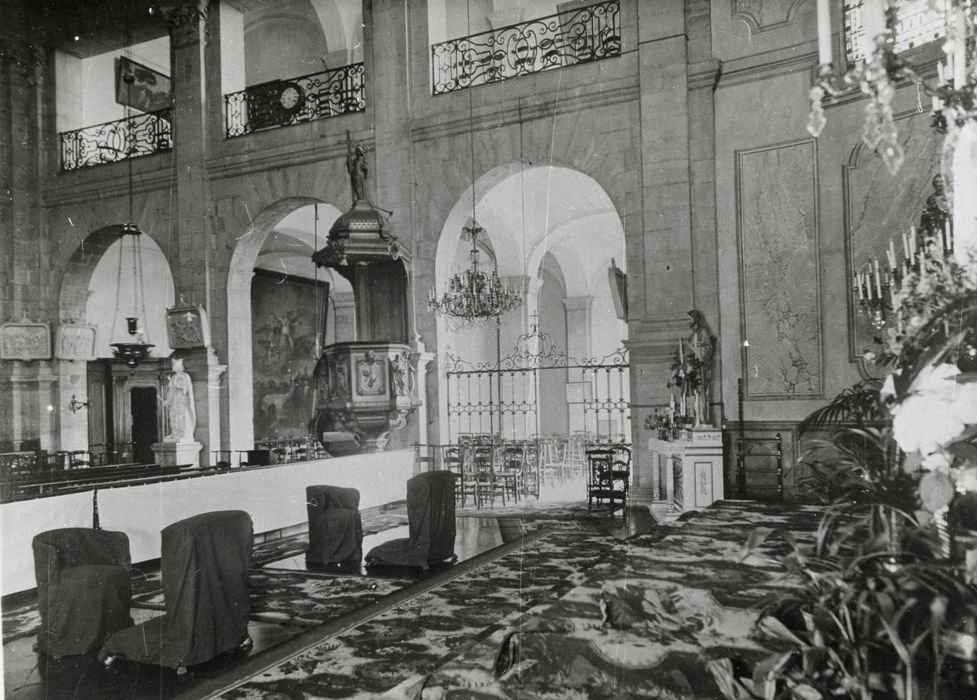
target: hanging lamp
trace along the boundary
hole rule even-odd
[[[132,159],[135,149],[134,137],[130,126],[126,133],[126,152],[128,168],[128,221],[122,224],[121,229],[115,310],[113,317],[113,337],[114,339],[116,321],[119,317],[120,303],[123,292],[121,287],[126,241],[131,241],[133,286],[131,298],[132,304],[131,315],[125,317],[127,338],[119,342],[110,343],[115,357],[123,360],[127,366],[133,369],[148,356],[154,345],[148,342],[145,328],[140,326],[140,319],[146,320],[143,276],[141,238],[143,233],[133,221],[133,188]],[[123,76],[127,94],[125,110],[127,119],[131,118],[131,89],[135,78],[130,72]],[[126,28],[126,47],[128,55],[131,44],[131,36],[127,15]]]

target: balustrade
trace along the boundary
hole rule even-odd
[[[225,128],[227,138],[242,136],[257,131],[282,127],[365,110],[364,63],[356,63],[347,66],[289,79],[271,81],[251,86],[241,91],[225,95]]]
[[[432,94],[436,95],[488,83],[617,56],[621,54],[620,0],[613,0],[481,33],[432,45]]]
[[[172,150],[172,110],[168,108],[157,112],[144,113],[105,123],[60,133],[61,153],[61,167],[63,172]]]

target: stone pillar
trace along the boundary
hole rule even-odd
[[[579,362],[591,356],[591,318],[592,296],[564,297],[563,302],[566,312],[567,334],[567,356]],[[569,425],[571,433],[587,430],[586,417],[584,411],[584,403],[588,387],[581,385],[573,386],[568,382],[567,389]],[[583,377],[569,376],[567,381],[573,382]],[[576,400],[570,404],[571,395]]]
[[[430,403],[427,399],[427,383],[428,365],[436,358],[436,353],[426,352],[426,347],[419,336],[415,336],[415,344],[416,350],[411,355],[411,361],[416,368],[416,394],[421,403],[418,409],[418,435],[417,442],[421,444],[428,444],[428,425],[431,420]]]
[[[413,230],[412,178],[405,178],[402,174],[414,172],[409,106],[410,66],[407,38],[409,4],[399,0],[373,0],[363,19],[372,31],[365,33],[365,65],[369,103],[373,109],[375,158],[371,172],[373,192],[368,179],[367,190],[372,202],[393,212],[390,222],[402,245],[411,252],[411,260],[417,259]],[[427,289],[417,289],[415,274],[408,273],[407,306],[407,330],[404,339],[415,337],[417,309],[425,309]],[[374,62],[373,56],[384,57]]]
[[[87,449],[89,440],[89,417],[90,405],[71,411],[69,406],[73,396],[80,402],[89,401],[87,379],[87,362],[75,360],[59,360],[56,369],[58,380],[58,386],[54,403],[54,413],[60,417],[60,425],[58,445],[64,450],[72,450]]]
[[[207,124],[209,116],[207,109],[205,65],[207,0],[167,0],[160,9],[170,28],[171,56],[173,79],[173,156],[176,179],[176,227],[178,243],[174,248],[174,259],[170,263],[177,276],[175,281],[177,298],[182,294],[188,303],[202,305],[210,312],[212,304],[212,223],[208,214],[209,190],[206,169],[206,158],[209,151]]]

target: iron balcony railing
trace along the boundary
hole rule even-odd
[[[105,123],[60,133],[61,153],[61,170],[68,171],[172,150],[172,110],[168,108],[150,113],[144,113]]]
[[[621,54],[620,0],[610,0],[585,7],[466,37],[432,45],[432,94],[436,95],[544,71],[617,56]]]
[[[364,64],[361,62],[322,72],[284,80],[276,80],[251,86],[242,91],[225,95],[225,116],[226,134],[227,138],[245,135],[256,131],[282,127],[340,115],[365,111]]]

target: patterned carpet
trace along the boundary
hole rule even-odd
[[[818,509],[742,502],[719,503],[691,519],[667,526],[652,535],[631,540],[629,546],[618,548],[589,570],[583,582],[557,600],[545,602],[479,640],[428,676],[415,678],[399,689],[401,693],[428,699],[457,698],[656,698],[682,700],[723,697],[707,666],[708,661],[727,657],[748,667],[777,648],[756,631],[757,605],[795,584],[763,557],[783,554],[783,544],[770,543],[758,554],[740,562],[740,553],[747,534],[756,526],[789,529],[801,540],[812,537],[819,515]]]
[[[589,512],[584,504],[530,502],[491,510],[459,509],[458,518],[496,518],[492,545],[505,544],[460,566],[449,567],[430,580],[318,574],[274,568],[274,562],[304,551],[305,535],[290,536],[255,548],[255,566],[249,574],[253,620],[307,629],[301,640],[265,649],[242,668],[231,667],[208,680],[205,694],[237,699],[320,697],[503,698],[715,698],[722,697],[705,664],[712,658],[730,658],[748,665],[766,654],[771,644],[754,632],[757,604],[793,584],[763,557],[739,558],[747,534],[757,526],[789,529],[802,539],[815,529],[819,512],[811,508],[729,501],[642,535],[629,537],[621,513]],[[36,604],[4,611],[4,642],[35,633]],[[157,610],[162,604],[157,575],[135,581],[137,607]],[[403,510],[386,509],[363,520],[368,533],[406,523]],[[767,556],[784,552],[774,539],[763,546]]]

